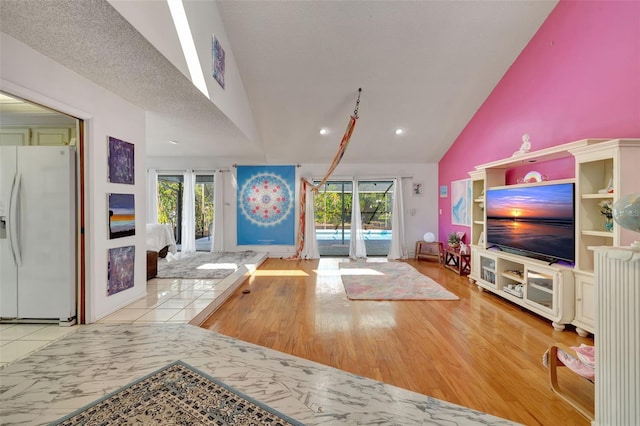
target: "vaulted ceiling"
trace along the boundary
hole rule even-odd
[[[357,163],[408,162],[438,162],[555,6],[556,1],[245,1],[223,0],[216,3],[228,39],[226,49],[233,54],[246,95],[253,132],[233,120],[198,90],[171,59],[164,56],[142,35],[152,31],[170,44],[179,45],[165,1],[47,0],[0,0],[1,30],[147,111],[147,155],[159,157],[177,155],[225,158],[235,161],[278,163],[330,163],[355,105],[358,88],[363,88],[358,123],[344,161]],[[168,139],[180,139],[179,152],[167,144]],[[118,12],[135,9],[136,21]],[[396,127],[407,131],[401,137],[394,134]],[[329,129],[329,135],[318,134],[321,127]],[[192,1],[184,0],[186,10]]]

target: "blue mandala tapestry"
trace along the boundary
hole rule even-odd
[[[295,210],[295,197],[294,193],[295,183],[295,166],[237,166],[237,245],[294,245]]]

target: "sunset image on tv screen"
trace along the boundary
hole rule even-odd
[[[564,260],[572,262],[574,258],[574,183],[563,183],[531,186],[506,187],[488,190],[486,196],[487,232],[487,243],[506,249],[521,251],[526,255],[533,255],[552,260]]]

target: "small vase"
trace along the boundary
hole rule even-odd
[[[613,220],[609,218],[607,218],[605,224],[605,230],[608,232],[612,232],[613,230]]]

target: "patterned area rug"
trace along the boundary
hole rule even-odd
[[[258,402],[217,380],[180,361],[177,361],[153,373],[108,395],[92,404],[73,413],[53,423],[53,425],[215,425],[267,425],[271,426],[302,425],[302,424]]]
[[[459,300],[458,297],[430,278],[424,275],[407,263],[399,262],[350,262],[348,263],[339,263],[340,274],[348,298],[354,300]]]
[[[258,254],[253,251],[244,251],[242,252],[229,252],[221,253],[199,252],[194,253],[173,255],[169,254],[166,259],[162,259],[158,261],[158,267],[157,278],[177,278],[200,279],[222,279],[233,273],[241,266]]]

